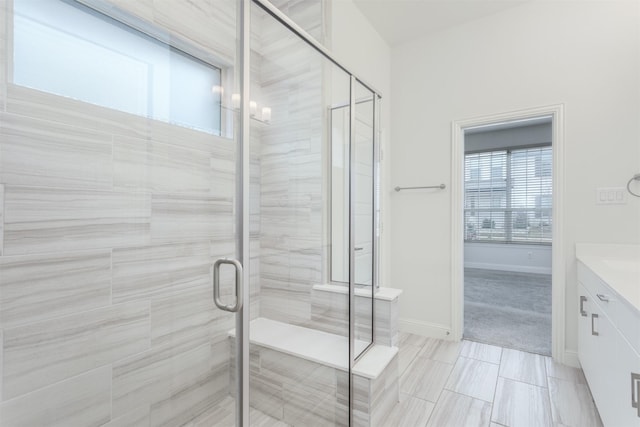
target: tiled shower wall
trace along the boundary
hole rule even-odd
[[[322,282],[326,259],[323,247],[326,243],[323,207],[324,173],[323,159],[327,131],[327,113],[323,91],[327,90],[321,56],[292,35],[288,34],[268,16],[261,14],[263,18],[260,37],[262,43],[260,85],[263,97],[273,109],[273,124],[263,128],[260,156],[261,172],[260,230],[261,240],[261,269],[260,310],[261,316],[289,323],[313,327],[311,321],[311,286]],[[273,3],[320,42],[325,36],[323,2],[317,0],[297,1],[293,0]]]
[[[211,300],[210,266],[215,258],[234,255],[235,141],[36,91],[7,83],[7,71],[11,66],[7,53],[7,0],[0,0],[0,223],[0,426],[142,425],[180,425],[206,409],[228,393],[230,348],[227,333],[234,325],[232,315],[215,308]],[[178,37],[182,37],[232,63],[235,46],[235,1],[117,0],[118,5]]]

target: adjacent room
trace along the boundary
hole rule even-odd
[[[464,339],[486,343],[547,356],[551,356],[552,258],[552,165],[552,120],[545,117],[465,129],[464,145]]]

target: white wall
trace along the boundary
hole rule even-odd
[[[552,270],[552,251],[550,245],[503,244],[489,243],[474,243],[464,243],[464,267],[529,273],[546,274],[551,274]]]
[[[640,243],[640,199],[630,197],[627,205],[595,206],[596,187],[624,186],[629,178],[640,170],[639,87],[640,72],[639,1],[573,1],[533,2],[420,39],[395,46],[392,52],[392,87],[393,91],[391,185],[451,183],[451,121],[533,107],[560,104],[565,105],[565,222],[555,226],[565,239],[566,287],[566,348],[573,352],[577,347],[576,274],[574,242]],[[405,329],[444,337],[451,326],[450,192],[440,191],[391,194],[391,285],[405,290],[400,302],[401,326]]]
[[[330,32],[332,41],[330,48],[336,58],[359,77],[372,86],[382,95],[381,110],[381,144],[383,152],[382,166],[382,213],[383,231],[381,240],[381,265],[380,280],[382,286],[394,286],[389,277],[390,246],[389,229],[391,206],[389,202],[390,184],[390,170],[389,141],[391,118],[390,114],[391,96],[391,51],[389,46],[375,30],[351,0],[335,0],[331,3],[330,22]]]

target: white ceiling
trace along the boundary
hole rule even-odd
[[[354,0],[355,4],[388,43],[392,45],[417,37],[423,36],[453,26],[496,13],[509,8],[519,5],[529,0]]]

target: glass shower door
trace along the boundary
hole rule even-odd
[[[236,81],[236,1],[92,2],[100,11],[69,0],[14,0],[0,3],[0,247],[0,426],[77,426],[96,425],[203,426],[236,424],[232,377],[234,350],[229,336],[237,316],[215,307],[212,296],[212,265],[217,258],[237,258],[236,142],[234,100]],[[222,265],[220,296],[223,304],[234,304],[234,269]]]
[[[351,156],[351,217],[353,257],[352,262],[353,274],[355,318],[354,323],[354,354],[356,358],[366,350],[374,341],[374,302],[375,284],[374,253],[376,241],[374,225],[375,179],[375,153],[374,146],[376,102],[374,93],[355,79],[355,94],[354,123],[352,131]]]
[[[250,97],[251,115],[251,282],[250,361],[249,372],[251,424],[257,424],[269,419],[295,426],[349,426],[349,305],[348,284],[331,282],[330,272],[330,133],[329,125],[332,108],[338,105],[349,106],[350,76],[255,3],[252,3],[252,38],[251,42],[252,74]],[[289,8],[288,15],[299,25],[312,27],[313,19],[321,15],[321,10]],[[342,124],[343,135],[349,136],[349,116]],[[342,159],[347,168],[350,160],[346,157]],[[344,254],[346,261],[343,265],[348,269],[348,255]]]

